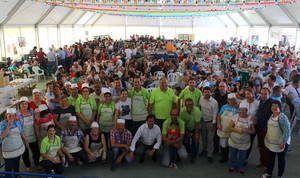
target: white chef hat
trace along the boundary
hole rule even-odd
[[[99,124],[95,121],[93,121],[90,127],[93,128],[99,128]]]
[[[63,68],[63,67],[64,66],[60,65],[59,64],[58,69]]]
[[[34,89],[32,92],[33,94],[36,93],[41,93],[39,89]]]
[[[237,97],[236,96],[235,93],[232,93],[228,94],[227,98],[229,99],[233,99]]]
[[[82,86],[82,88],[89,88],[89,84],[87,83],[83,83]]]
[[[71,82],[68,81],[64,83],[65,86],[70,85],[72,85]]]
[[[29,101],[28,97],[24,96],[20,98],[19,102],[29,102]]]
[[[239,108],[247,108],[248,109],[249,108],[249,104],[246,102],[242,102],[239,104]]]
[[[39,105],[38,108],[39,112],[40,112],[44,111],[48,109],[47,105],[43,104]]]
[[[69,121],[77,121],[77,120],[76,116],[70,116],[68,120]]]
[[[6,111],[7,114],[15,114],[16,113],[16,109],[14,108],[8,108]]]
[[[76,83],[72,83],[71,86],[71,88],[78,88],[78,85]]]
[[[121,124],[125,124],[125,120],[123,119],[119,119],[118,118],[117,123]]]

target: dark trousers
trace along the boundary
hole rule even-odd
[[[107,133],[103,132],[104,137],[105,137],[106,144],[108,151],[111,147],[110,142],[110,132]]]
[[[39,165],[39,156],[40,158],[39,147],[37,140],[36,142],[30,143],[29,144],[30,149],[32,153],[32,157],[34,162],[34,165],[37,166]],[[29,155],[29,150],[26,146],[25,151],[22,156],[23,161],[26,167],[26,168],[30,168],[31,167],[30,156],[29,158],[30,153]]]
[[[220,148],[219,144],[220,140],[218,135],[217,134],[217,129],[216,129],[214,137],[214,151],[212,152],[217,153],[219,152],[219,146]]]
[[[20,158],[22,156],[19,156],[15,158],[4,159],[5,163],[5,171],[8,172],[19,172]]]
[[[252,134],[250,135],[251,137],[251,142],[250,147],[247,151],[246,161],[247,159],[248,161],[249,156],[250,156],[253,144],[256,134]]]
[[[144,157],[147,150],[152,150],[154,146],[156,143],[156,141],[154,144],[150,145],[146,145],[141,142],[140,141],[137,145],[136,152],[136,154],[142,157]],[[155,158],[157,154],[157,150],[156,150],[153,155],[153,158]]]
[[[177,151],[178,149],[177,148],[173,146],[169,146],[170,161],[170,163],[175,163],[176,165],[177,161]]]
[[[268,159],[268,150],[265,145],[264,142],[265,137],[267,132],[267,129],[257,129],[257,136],[258,144],[260,155],[260,163],[262,166],[267,167]]]
[[[166,120],[164,119],[156,119],[155,122],[160,128],[162,131],[163,122]]]
[[[140,126],[146,122],[144,121],[133,121],[133,130],[132,135],[134,136]]]
[[[278,172],[277,176],[279,177],[283,176],[284,170],[285,170],[286,160],[286,155],[288,148],[289,145],[287,144],[286,143],[285,148],[282,152],[279,153],[273,152],[269,150],[268,153],[268,157],[269,159],[267,168],[266,173],[270,175],[272,175],[273,170],[276,156],[277,154],[278,160]]]
[[[192,158],[196,157],[198,153],[199,147],[199,141],[197,140],[195,140],[195,131],[187,131],[187,133],[185,135],[184,140],[183,142],[187,152]]]
[[[83,150],[80,151],[75,153],[71,153],[71,154],[75,159],[83,162],[86,163],[88,162],[88,158],[87,153]]]
[[[125,128],[129,130],[132,134],[134,137],[133,128],[133,121],[131,120],[126,120],[125,124]]]
[[[40,161],[42,162],[40,163],[45,170],[45,171],[47,174],[51,174],[52,170],[54,170],[55,174],[62,174],[63,172],[63,166],[60,162],[60,164],[55,164],[48,160],[42,160],[44,161]]]

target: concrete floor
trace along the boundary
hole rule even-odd
[[[159,163],[154,163],[149,159],[142,164],[135,162],[130,165],[124,164],[117,168],[114,172],[110,171],[108,164],[104,165],[100,163],[85,165],[80,167],[76,165],[72,165],[66,169],[64,175],[65,175],[71,178],[81,178],[85,176],[93,178],[151,178],[155,177],[164,178],[237,178],[241,177],[246,178],[260,178],[263,171],[261,168],[256,168],[259,158],[258,149],[254,146],[251,154],[249,162],[247,168],[246,166],[247,171],[245,175],[241,175],[238,173],[231,173],[227,171],[228,163],[222,164],[218,162],[219,158],[219,154],[214,156],[214,163],[210,164],[206,161],[208,160],[204,157],[199,157],[196,163],[192,164],[185,160],[178,164],[178,169],[165,168],[159,165]],[[288,153],[287,160],[287,164],[285,172],[285,178],[300,178],[300,170],[298,166],[300,162],[300,154],[299,150],[300,146],[299,136],[295,135],[293,139],[292,146],[292,152]],[[277,164],[276,162],[273,174],[277,176]]]

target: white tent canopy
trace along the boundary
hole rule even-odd
[[[174,38],[181,34],[194,34],[195,40],[214,40],[227,39],[234,36],[251,41],[253,36],[259,36],[258,45],[271,45],[278,42],[283,35],[287,36],[291,45],[298,44],[300,17],[300,4],[296,3],[292,4],[278,5],[274,5],[259,9],[255,9],[246,11],[212,16],[202,16],[179,18],[120,16],[109,15],[73,9],[59,6],[52,6],[32,1],[20,0],[2,0],[0,3],[0,32],[1,57],[12,57],[27,53],[34,46],[43,47],[46,51],[49,46],[59,47],[66,44],[70,44],[76,41],[81,40],[91,39],[96,35],[109,35],[114,39],[127,38],[133,34],[147,34],[156,36],[163,35],[167,38]],[[20,37],[25,38],[26,45],[20,48]]]

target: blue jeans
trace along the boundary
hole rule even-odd
[[[125,151],[125,149],[123,148],[112,148],[112,153],[113,163],[114,163],[121,153]],[[127,153],[124,157],[126,161],[127,162],[131,162],[131,158],[130,160]]]
[[[229,147],[229,164],[230,168],[235,168],[236,170],[240,170],[244,169],[244,163],[246,159],[247,154],[247,150],[239,150],[235,148],[231,147]]]

